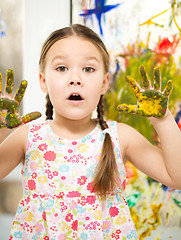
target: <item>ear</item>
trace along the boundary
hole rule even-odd
[[[47,87],[46,81],[45,78],[44,73],[40,72],[39,75],[39,80],[40,88],[41,88],[43,92],[47,93],[48,92]]]
[[[107,91],[109,87],[110,79],[110,74],[108,71],[104,76],[102,87],[101,91],[101,95],[105,94]]]

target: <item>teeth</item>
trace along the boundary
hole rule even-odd
[[[80,94],[71,94],[74,96],[78,96]]]

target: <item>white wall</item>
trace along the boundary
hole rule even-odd
[[[24,15],[23,38],[23,79],[28,80],[28,87],[25,94],[23,101],[23,115],[33,111],[40,111],[43,115],[41,118],[41,120],[45,119],[45,94],[41,90],[39,86],[38,77],[39,68],[38,67],[38,62],[42,44],[51,32],[59,28],[70,25],[70,1],[68,0],[24,0]]]
[[[23,79],[26,79],[28,82],[28,87],[25,94],[23,101],[23,114],[26,114],[30,112],[35,110],[39,111],[44,114],[45,110],[45,95],[41,91],[38,80],[38,64],[41,47],[44,41],[49,34],[56,29],[69,25],[70,19],[70,4],[68,0],[23,0],[24,7],[23,36]],[[9,238],[10,231],[14,216],[13,215],[3,214],[5,215],[0,214],[0,239],[5,240]],[[21,169],[21,165],[19,165],[9,176],[5,178],[5,181],[14,180],[21,180],[21,175],[20,173]],[[44,117],[40,118],[44,120]]]

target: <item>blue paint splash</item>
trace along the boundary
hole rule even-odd
[[[79,14],[79,15],[84,17],[85,18],[92,15],[93,14],[95,14],[98,21],[100,32],[100,33],[103,37],[102,21],[101,23],[102,19],[102,14],[104,14],[109,11],[119,6],[121,3],[116,4],[112,5],[104,5],[106,4],[106,0],[95,0],[95,8],[91,9],[87,9],[83,11],[84,12]]]
[[[7,27],[6,24],[0,16],[0,37],[5,37]]]

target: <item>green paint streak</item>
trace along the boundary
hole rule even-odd
[[[7,114],[6,118],[5,121],[6,119],[6,124],[8,128],[13,128],[19,126],[21,123],[20,118],[14,113],[11,113]]]
[[[134,91],[135,95],[136,95],[140,92],[140,88],[136,85],[136,81],[134,80],[135,79],[130,76],[126,76],[126,80],[128,83],[131,89]]]
[[[172,197],[172,198],[177,205],[177,206],[181,208],[181,201],[179,201]]]
[[[163,94],[166,96],[169,96],[171,92],[173,87],[172,80],[170,80],[168,81]]]
[[[137,111],[135,106],[133,105],[121,104],[119,105],[118,105],[117,109],[119,110],[117,111],[130,113],[135,113]]]
[[[17,103],[13,100],[12,100],[5,98],[0,98],[0,110],[8,110],[8,112],[13,112],[17,110],[18,108],[18,107]]]
[[[30,113],[22,117],[22,121],[23,123],[27,123],[40,117],[41,117],[41,113],[39,112],[34,112]]]
[[[139,70],[141,77],[143,85],[145,88],[149,86],[149,79],[144,67],[142,66],[140,66]]]
[[[159,89],[160,87],[160,81],[161,83],[160,75],[160,71],[158,67],[155,67],[154,70],[154,78],[155,82],[154,83],[154,87],[155,89]]]
[[[25,80],[23,81],[22,81],[20,86],[16,93],[15,98],[16,101],[19,102],[21,101],[25,93],[25,92],[27,85],[27,81]]]
[[[5,91],[10,94],[11,92],[12,94],[14,79],[14,71],[10,69],[8,70],[7,71],[6,80]]]

